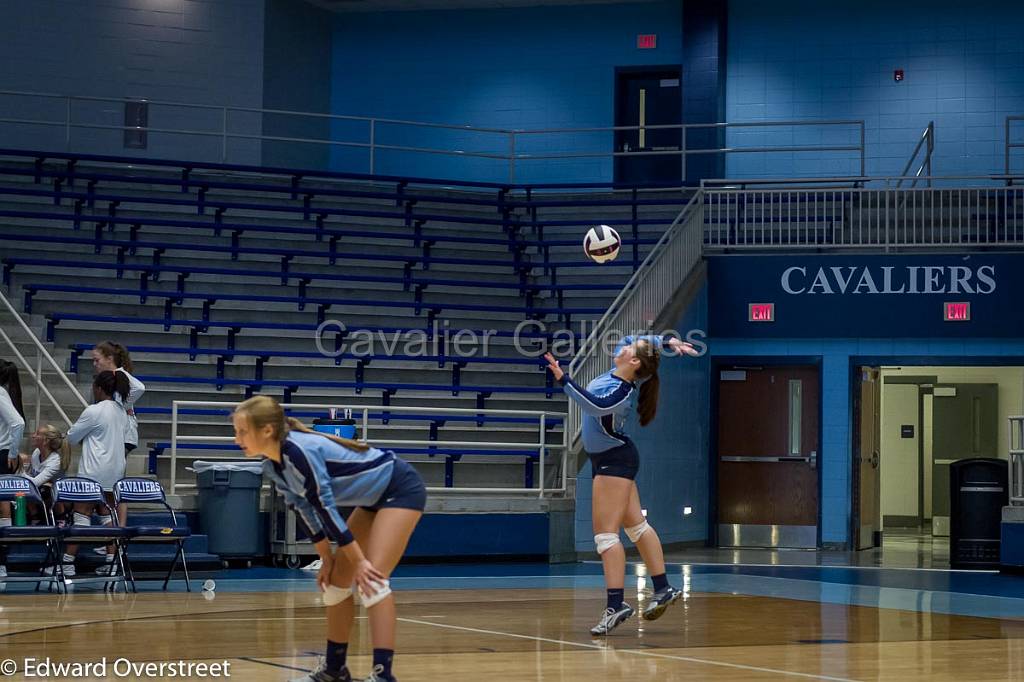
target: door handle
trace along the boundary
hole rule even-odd
[[[755,456],[726,456],[720,457],[720,461],[725,462],[766,463],[797,462],[809,463],[814,468],[816,465],[816,453],[812,452],[809,456],[765,456],[761,457]]]
[[[817,451],[811,451],[809,456],[808,456],[807,460],[813,470],[817,468]]]
[[[873,469],[878,469],[880,461],[880,454],[878,450],[873,451],[871,456],[870,463]]]

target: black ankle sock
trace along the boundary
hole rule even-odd
[[[326,650],[326,663],[328,670],[335,673],[339,672],[345,667],[348,647],[348,643],[338,643],[328,640]]]
[[[617,589],[607,589],[607,608],[611,608],[617,610],[622,606],[624,599],[624,588],[619,588]]]
[[[652,575],[651,578],[655,591],[660,591],[669,586],[666,574],[663,573],[658,575]]]
[[[377,665],[382,667],[380,676],[387,680],[391,680],[392,676],[391,669],[394,655],[394,651],[389,649],[375,649],[373,651],[373,666],[376,672]]]

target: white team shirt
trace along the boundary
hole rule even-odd
[[[61,471],[60,464],[60,452],[50,452],[44,460],[39,449],[35,449],[31,456],[31,462],[28,477],[38,487],[47,484],[64,476],[64,472]]]
[[[25,429],[25,420],[17,411],[6,388],[0,387],[0,451],[9,450],[9,458],[17,459],[20,443]]]
[[[68,441],[72,444],[82,443],[82,455],[78,469],[78,475],[96,480],[105,490],[112,490],[116,482],[125,476],[125,435],[127,427],[128,416],[120,403],[113,400],[105,400],[98,403],[88,406],[67,434]]]
[[[132,445],[138,446],[138,423],[134,411],[135,404],[144,394],[146,389],[145,385],[131,374],[122,368],[119,368],[115,371],[123,373],[128,380],[130,385],[129,395],[122,403],[125,410],[126,410],[128,419],[124,437],[124,443]]]

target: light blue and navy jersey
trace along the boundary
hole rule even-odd
[[[378,501],[387,488],[391,480],[395,457],[393,453],[371,448],[364,452],[351,450],[320,434],[291,431],[282,445],[280,464],[268,459],[264,460],[263,471],[274,483],[289,505],[297,510],[313,534],[312,541],[317,542],[326,537],[341,545],[353,542],[353,537],[341,515],[339,507],[371,506]]]
[[[585,390],[566,375],[562,379],[565,393],[578,404],[583,413],[581,427],[582,444],[585,451],[592,454],[603,452],[625,444],[628,440],[622,430],[631,411],[635,409],[640,384],[627,381],[615,375],[614,368],[590,381]],[[655,345],[660,351],[663,346],[663,338],[658,336],[624,336],[616,349],[615,356],[625,346],[640,340],[645,340]]]

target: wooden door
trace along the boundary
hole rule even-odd
[[[723,369],[719,374],[718,427],[718,519],[719,545],[726,546],[816,547],[817,543],[818,493],[817,461],[819,446],[819,370],[812,366],[780,366],[754,369],[744,368]]]

